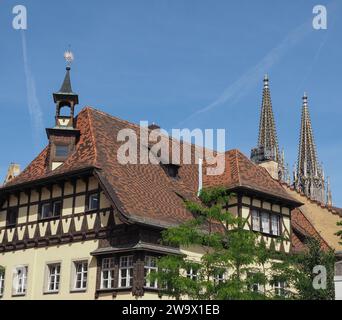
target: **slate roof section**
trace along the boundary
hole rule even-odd
[[[33,160],[23,172],[3,187],[0,192],[10,188],[18,188],[24,184],[32,183],[45,179],[86,168],[94,168],[96,174],[105,190],[121,212],[128,220],[165,227],[179,224],[192,218],[192,214],[184,207],[184,199],[198,201],[197,195],[198,187],[198,166],[193,159],[200,157],[195,146],[191,144],[192,164],[181,164],[179,170],[179,178],[170,178],[160,164],[127,164],[123,165],[118,162],[117,155],[119,149],[123,143],[116,140],[120,129],[132,129],[140,139],[140,127],[136,125],[109,115],[87,106],[78,115],[76,121],[76,129],[80,130],[80,140],[77,144],[74,153],[69,156],[65,163],[52,172],[48,170],[49,147],[45,148],[37,158]],[[203,187],[225,186],[230,189],[238,187],[243,187],[291,201],[295,201],[284,190],[280,183],[272,178],[265,169],[254,164],[238,150],[232,150],[225,153],[225,172],[219,176],[203,176]],[[170,138],[166,138],[167,142],[172,141],[176,147],[181,148],[183,142],[176,141]],[[138,159],[140,154],[138,149]]]

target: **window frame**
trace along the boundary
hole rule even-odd
[[[66,159],[68,156],[70,152],[70,146],[67,144],[55,144],[55,148],[54,153],[55,159]],[[67,148],[63,151],[66,151],[66,154],[63,153],[62,155],[58,155],[58,150],[60,147]]]
[[[287,285],[286,281],[280,281],[276,280],[275,282],[274,280],[273,286],[274,294],[279,297],[286,297],[287,295]]]
[[[87,211],[96,211],[100,209],[100,194],[97,192],[92,192],[94,193],[90,193],[87,198]],[[92,201],[92,197],[97,197],[97,204],[96,208],[92,207],[91,205]]]
[[[43,221],[50,220],[58,219],[62,216],[63,204],[63,200],[61,199],[53,199],[53,200],[42,202],[39,207],[39,221]],[[55,214],[55,206],[58,202],[60,205],[60,211],[58,215]],[[43,215],[44,208],[47,207],[48,205],[48,215],[43,217],[42,215]]]
[[[61,263],[59,262],[53,262],[55,263],[50,263],[46,264],[46,278],[44,294],[58,294],[60,289],[61,283]],[[50,289],[51,282],[52,276],[54,281],[53,284],[54,289]],[[51,273],[51,268],[56,268],[54,273]]]
[[[151,280],[147,279],[147,278],[150,274],[154,272],[158,272],[157,261],[157,257],[149,255],[145,255],[144,262],[144,287],[150,289],[157,289],[158,287],[158,282],[156,279],[153,284],[152,282],[151,284]],[[154,266],[152,262],[152,261],[154,261]]]
[[[226,270],[222,269],[217,269],[219,270],[216,270],[214,277],[214,283],[217,285],[219,285],[225,282],[226,278]]]
[[[100,288],[102,290],[110,290],[115,288],[115,282],[114,284],[115,278],[115,262],[116,262],[114,257],[103,257],[101,263],[101,269]],[[108,266],[104,266],[106,261],[110,261],[109,262]],[[104,273],[107,272],[108,272],[106,279],[107,280],[105,280]],[[104,286],[104,281],[105,281],[108,283],[107,287]],[[110,283],[110,287],[109,285]]]
[[[7,207],[6,218],[6,228],[11,228],[16,227],[18,223],[19,209],[18,207],[9,207],[8,209]],[[15,222],[10,222],[10,220],[9,218],[12,214],[15,215]]]
[[[282,235],[282,230],[281,226],[282,220],[282,215],[278,213],[262,209],[263,208],[254,208],[254,207],[250,209],[251,223],[251,230],[255,232],[259,232],[268,236],[279,237]],[[265,231],[262,226],[262,215],[266,216],[267,214],[268,216],[268,224],[269,232]],[[277,233],[274,233],[272,221],[275,217],[276,218],[278,223],[277,226],[278,228]],[[256,215],[258,219],[259,229],[256,228],[254,221]]]
[[[186,276],[189,280],[190,279],[194,281],[197,281],[198,279],[198,269],[191,266],[192,267],[187,268],[186,271]]]
[[[13,275],[12,288],[12,296],[16,297],[17,296],[26,296],[27,292],[28,274],[28,267],[29,266],[26,265],[22,266],[18,266],[14,268],[15,271]],[[22,277],[19,277],[18,272],[20,270],[24,270],[24,271],[21,276]]]
[[[0,298],[2,298],[4,294],[5,284],[5,277],[6,271],[4,270],[2,271],[0,271]]]
[[[134,256],[132,255],[124,255],[126,256],[121,256],[119,259],[119,269],[118,284],[118,288],[123,289],[131,288],[133,287],[134,267]],[[123,265],[123,259],[124,259],[127,258],[127,265]],[[123,275],[123,271],[126,271],[126,275],[124,277]],[[121,285],[123,280],[125,281],[125,285]]]
[[[72,261],[73,269],[73,275],[71,288],[71,292],[82,292],[87,291],[88,286],[89,266],[89,261],[87,260],[74,260],[76,261]],[[82,270],[79,272],[77,267],[78,265],[82,265]],[[81,287],[77,288],[77,282],[80,281],[81,285]],[[81,275],[81,279],[79,281],[78,278],[79,273]],[[84,270],[84,265],[86,265],[86,270]],[[84,283],[85,281],[85,287],[84,285],[83,287]]]

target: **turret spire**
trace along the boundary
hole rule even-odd
[[[272,161],[278,164],[277,173],[277,179],[282,180],[284,179],[284,173],[285,169],[284,164],[284,160],[281,154],[280,155],[276,129],[270,91],[269,82],[269,78],[267,74],[265,74],[263,82],[264,82],[263,91],[261,110],[259,126],[258,145],[256,148],[252,149],[251,158],[255,163],[260,164],[266,162]]]
[[[313,133],[311,121],[308,104],[308,96],[304,92],[303,99],[301,121],[299,148],[296,175],[295,187],[306,194],[309,198],[325,203],[325,192],[323,172],[322,168],[318,162],[317,153]]]

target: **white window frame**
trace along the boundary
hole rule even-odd
[[[275,281],[273,284],[273,288],[276,296],[282,297],[286,297],[287,293],[286,291],[287,285],[285,281]],[[282,291],[283,293],[283,294],[281,293]]]
[[[0,298],[2,297],[4,293],[5,277],[5,271],[1,272],[0,273]]]
[[[258,210],[254,209],[252,209],[252,214],[251,212],[252,220],[252,225],[253,231],[255,231],[260,232],[261,228],[260,223],[261,222],[260,219],[260,214]],[[255,222],[257,222],[257,226],[256,224]]]
[[[262,232],[266,234],[270,234],[271,230],[270,229],[270,213],[266,212],[261,212],[260,217],[261,217],[260,221],[261,219],[261,228]],[[267,229],[263,227],[266,226],[267,228]],[[266,220],[267,224],[263,222],[265,222]],[[264,218],[267,217],[267,220]]]
[[[271,216],[271,231],[272,235],[280,236],[280,222],[281,220],[279,215],[273,214]],[[277,228],[275,233],[274,226],[273,222],[274,222],[275,220],[277,223]]]
[[[12,295],[15,296],[25,296],[27,292],[27,286],[28,270],[28,266],[18,266],[14,268],[13,277],[13,287]],[[21,273],[19,276],[19,272]]]
[[[129,288],[133,286],[133,255],[128,255],[130,256],[122,256],[120,257],[119,266],[119,280],[118,287],[121,288]],[[122,284],[123,280],[126,283]],[[126,274],[123,276],[124,272]]]
[[[53,202],[52,205],[52,217],[60,217],[62,212],[62,202],[61,200],[57,200]],[[55,206],[58,202],[60,205],[60,213],[57,215],[56,216],[55,210]]]
[[[87,260],[79,260],[77,261],[73,261],[73,280],[72,291],[83,291],[87,290],[88,280],[89,264]],[[81,266],[81,270],[79,271],[77,266]],[[80,282],[80,287],[77,287],[78,282]]]
[[[225,272],[224,270],[220,270],[216,275],[215,273],[214,280],[215,284],[222,284],[225,280]]]
[[[186,277],[192,280],[196,281],[198,278],[198,270],[193,268],[194,267],[190,267],[190,268],[186,270]]]
[[[43,203],[41,206],[40,219],[42,220],[47,219],[51,217],[51,204],[49,203]],[[47,207],[49,208],[48,214],[47,216],[43,216],[44,212],[44,208]]]
[[[144,272],[145,280],[145,287],[154,289],[158,288],[158,285],[157,280],[154,280],[153,284],[152,282],[151,284],[151,280],[147,278],[151,275],[149,274],[155,273],[158,271],[157,264],[157,258],[153,256],[145,256]]]
[[[45,293],[59,293],[61,281],[61,263],[48,263],[46,266],[46,280]],[[52,287],[51,289],[51,285],[52,283]]]
[[[114,282],[115,270],[115,258],[113,257],[102,258],[101,278],[101,289],[113,289],[115,286]],[[105,286],[104,284],[106,281],[107,285]]]
[[[93,193],[89,195],[88,204],[88,209],[89,211],[93,210],[97,210],[99,209],[99,205],[100,199],[98,193]],[[97,198],[97,205],[96,207],[92,207],[92,198],[95,197]]]

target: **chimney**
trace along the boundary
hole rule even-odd
[[[8,170],[4,183],[5,184],[9,182],[14,178],[20,174],[20,166],[19,164],[11,163],[8,169]]]

